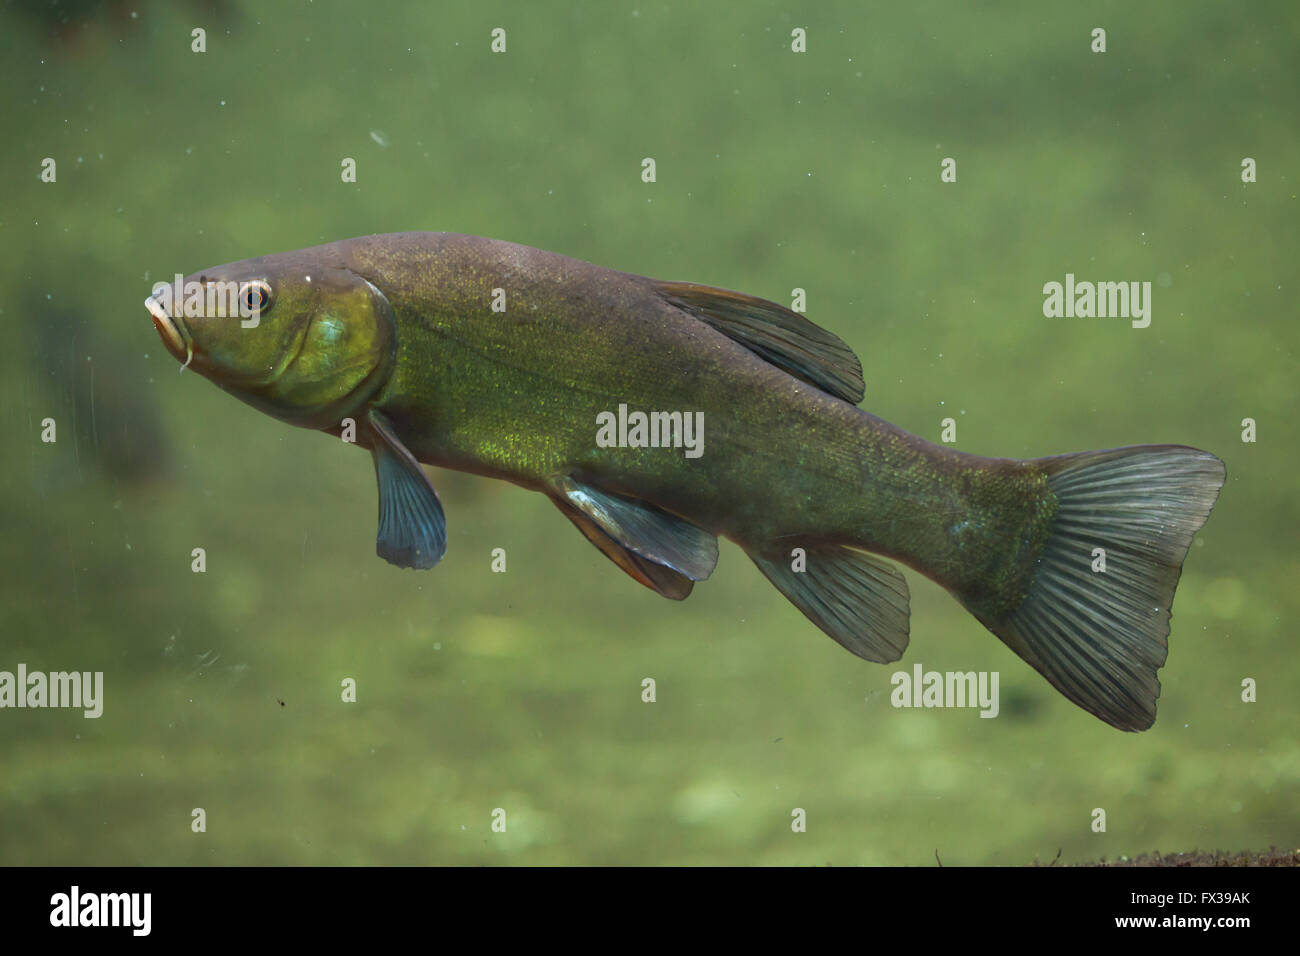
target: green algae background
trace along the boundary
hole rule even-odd
[[[104,713],[0,709],[0,864],[934,864],[1001,864],[1300,845],[1297,493],[1297,10],[1294,4],[969,4],[581,3],[167,5],[129,4],[0,5],[5,143],[0,149],[0,323],[0,669],[104,671]],[[594,550],[544,498],[500,483],[433,471],[448,517],[449,553],[432,572],[398,571],[374,556],[375,488],[369,456],[330,437],[282,425],[176,368],[141,305],[153,282],[215,264],[365,233],[449,230],[510,239],[637,273],[733,288],[785,302],[805,288],[810,318],[840,335],[862,356],[868,410],[933,441],[951,416],[963,451],[1019,458],[1153,441],[1198,445],[1226,461],[1229,480],[1184,565],[1155,728],[1124,735],[1070,704],[934,585],[912,572],[911,646],[898,666],[858,661],[809,624],[729,542],[713,577],[679,605],[637,586]],[[926,669],[1000,672],[1001,713],[892,708],[890,674],[920,662]],[[1066,277],[1153,282],[1152,320],[1045,318],[1042,286]],[[1107,52],[1090,52],[1092,28],[1107,30]],[[957,182],[939,181],[944,157],[957,160]],[[791,52],[793,28],[807,29],[807,53]],[[507,573],[491,573],[492,549],[506,549]],[[207,29],[206,53],[190,52],[194,27]],[[1257,161],[1258,182],[1242,183],[1242,158]],[[340,181],[343,158],[356,159],[357,183]],[[57,419],[57,443],[40,441],[45,417]],[[507,52],[489,50],[494,27],[506,29]],[[44,157],[57,160],[57,182],[40,181]],[[643,158],[655,158],[657,182],[641,182]],[[1242,702],[1243,679],[1258,681],[1257,702]],[[642,679],[656,680],[657,702],[642,702]]]

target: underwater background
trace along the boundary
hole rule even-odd
[[[1074,4],[652,3],[39,3],[0,3],[6,143],[0,150],[0,525],[0,669],[103,671],[103,716],[87,720],[79,710],[0,709],[0,864],[935,864],[1073,863],[1153,852],[1300,846],[1300,713],[1297,390],[1297,43],[1300,9],[1293,3]],[[802,287],[809,315],[862,356],[868,411],[935,442],[950,417],[962,451],[1021,458],[1142,443],[1193,444],[1225,460],[1228,482],[1183,567],[1155,727],[1122,734],[1071,704],[936,586],[911,570],[911,645],[898,665],[858,661],[808,622],[729,541],[712,578],[679,604],[633,584],[585,541],[541,494],[431,468],[448,517],[448,556],[431,572],[400,571],[374,556],[375,486],[370,457],[327,436],[282,425],[176,368],[141,304],[155,282],[217,264],[358,235],[411,230],[454,231],[512,240],[631,272],[730,288],[786,303]],[[998,671],[1000,714],[891,707],[892,672]],[[1152,320],[1044,317],[1043,285],[1077,280],[1152,282]],[[940,181],[943,159],[956,159],[956,182]]]

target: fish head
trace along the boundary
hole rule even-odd
[[[377,287],[344,266],[310,261],[292,253],[242,261],[194,273],[169,286],[160,283],[145,304],[166,347],[175,358],[243,401],[281,420],[311,428],[329,428],[360,407],[380,389],[391,373],[396,357],[395,321],[390,303]]]

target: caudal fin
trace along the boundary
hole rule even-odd
[[[1196,531],[1204,524],[1225,479],[1224,463],[1211,454],[1191,447],[1150,445],[1038,459],[1058,504],[1050,536],[1038,556],[1025,596],[1015,610],[995,620],[980,621],[1076,704],[1117,728],[1128,731],[1146,730],[1154,722],[1160,687],[1156,672],[1166,661],[1172,602],[1184,559]]]

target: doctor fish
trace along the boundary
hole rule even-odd
[[[773,585],[830,637],[857,656],[882,664],[900,659],[909,640],[909,589],[893,558],[934,580],[1071,701],[1120,730],[1143,731],[1155,720],[1175,589],[1192,537],[1206,520],[1225,478],[1224,464],[1209,452],[1178,445],[1145,445],[1024,460],[975,456],[924,440],[862,410],[861,363],[841,339],[780,305],[736,292],[625,273],[512,243],[456,234],[408,233],[362,237],[221,266],[185,277],[191,291],[230,290],[236,313],[160,290],[145,303],[170,354],[236,397],[284,422],[341,436],[348,427],[374,460],[379,500],[378,554],[398,566],[429,569],[444,555],[445,514],[420,462],[504,480],[547,495],[583,535],[632,578],[668,598],[681,600],[715,568],[720,534],[738,543]],[[682,440],[685,425],[696,425],[695,455]],[[1096,548],[1105,549],[1105,572],[1093,571]]]

